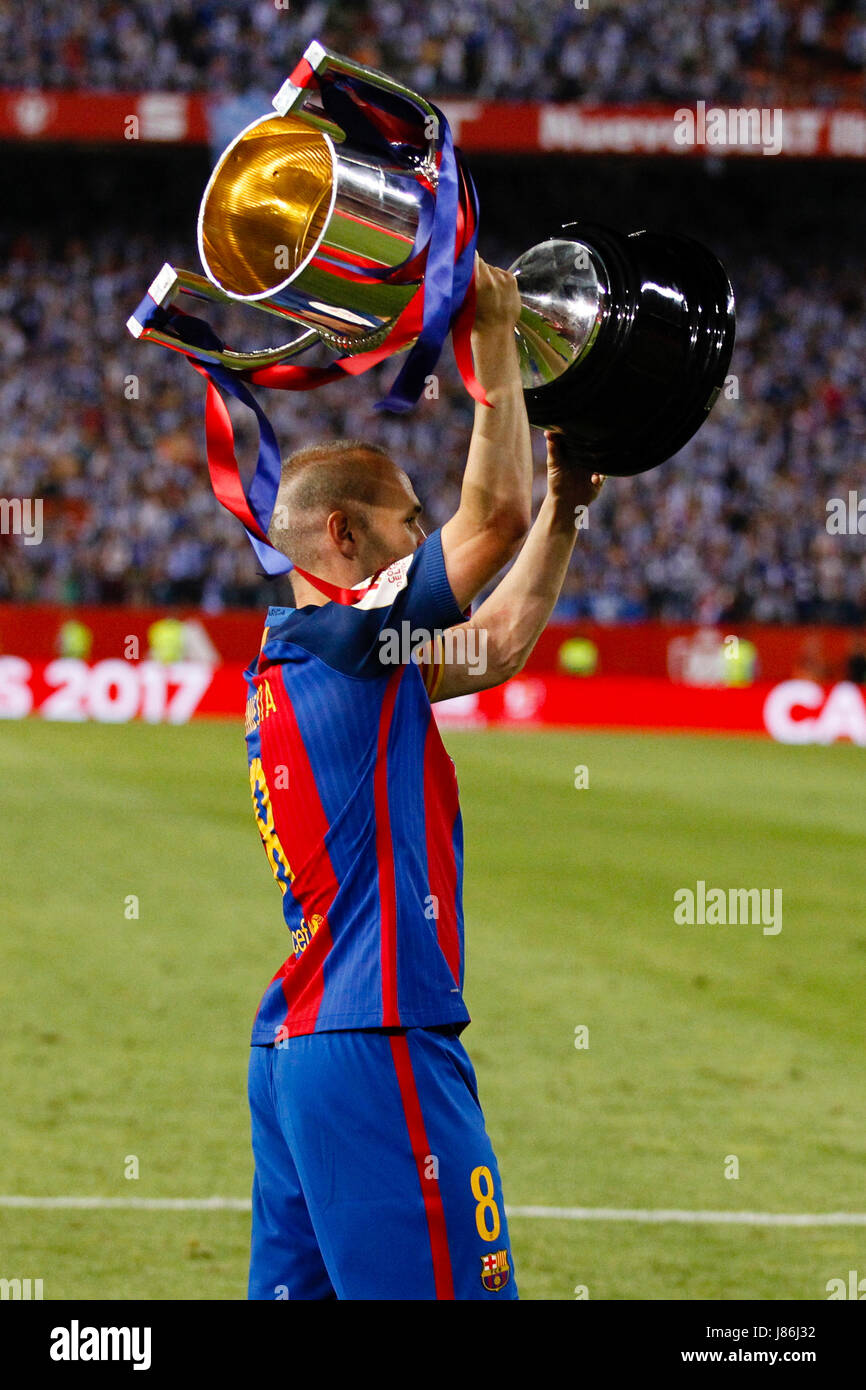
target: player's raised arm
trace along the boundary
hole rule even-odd
[[[450,629],[420,650],[422,672],[433,702],[499,685],[522,669],[550,616],[564,580],[576,538],[577,507],[589,505],[599,494],[604,479],[598,474],[564,466],[557,436],[548,433],[548,490],[537,517],[513,566],[468,622]]]
[[[508,272],[488,265],[479,257],[476,262],[477,304],[471,340],[475,373],[493,408],[477,403],[458,510],[440,531],[448,579],[458,604],[464,610],[475,596],[515,554],[530,527],[531,512],[532,464],[530,433],[519,369],[514,329],[521,307],[516,278]]]

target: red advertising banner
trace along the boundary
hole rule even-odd
[[[828,743],[844,740],[866,747],[866,696],[861,688],[847,681],[830,687],[806,680],[791,680],[774,685],[764,682],[742,689],[719,689],[684,686],[653,678],[598,677],[577,681],[564,677],[518,677],[496,689],[444,702],[434,708],[441,727],[489,727],[530,728],[559,727],[648,730],[763,735],[791,744]]]
[[[701,155],[851,159],[866,157],[866,111],[858,107],[823,107],[733,108],[699,100],[690,107],[658,104],[599,106],[442,98],[440,104],[451,125],[455,141],[467,153],[570,153],[582,155],[694,156]],[[63,91],[30,89],[0,89],[0,140],[87,142],[127,141],[207,144],[220,115],[221,103],[200,93]],[[261,115],[268,114],[269,102],[263,97]]]
[[[208,144],[209,127],[205,98],[194,94],[147,92],[141,93],[70,92],[32,89],[18,90],[0,89],[0,139],[11,140],[87,143],[112,143],[129,141]]]
[[[194,717],[209,715],[242,719],[246,693],[242,666],[214,666],[199,662],[160,663],[153,661],[136,662],[113,658],[91,663],[75,658],[58,658],[50,662],[31,661],[15,656],[0,656],[0,718],[17,719],[33,715],[50,721],[124,723],[139,719],[152,723],[184,724]]]
[[[801,678],[775,684],[762,682],[740,689],[684,686],[660,678],[535,676],[522,675],[499,687],[443,702],[433,708],[442,728],[572,728],[633,729],[762,735],[790,744],[849,742],[866,747],[866,697],[862,688],[848,681],[829,686]],[[153,723],[182,724],[199,717],[233,718],[242,727],[246,691],[242,666],[234,663],[218,666],[190,661],[167,663],[110,658],[91,663],[75,658],[57,658],[49,662],[0,655],[0,718],[14,720],[33,716],[51,721],[121,723],[137,720]]]
[[[656,677],[693,685],[725,685],[729,673],[724,665],[736,642],[754,647],[754,662],[747,678],[776,683],[796,676],[830,683],[847,678],[850,659],[859,646],[866,648],[866,637],[848,628],[763,626],[751,624],[715,628],[651,622],[610,625],[584,622],[550,624],[540,637],[526,667],[527,673],[553,675],[573,671],[575,658],[590,662],[590,675]],[[184,624],[184,641],[176,659],[203,659],[202,642],[211,644],[213,660],[248,664],[259,650],[265,611],[241,610],[212,614],[193,609],[161,609],[140,607],[0,604],[0,653],[47,660],[60,656],[81,656],[91,661],[114,658],[145,660],[154,641],[154,625],[169,619]],[[75,634],[68,629],[77,623],[86,641],[86,650],[74,648]],[[574,643],[590,644],[575,652]]]

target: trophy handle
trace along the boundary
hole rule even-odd
[[[293,341],[273,348],[242,352],[229,349],[215,350],[197,346],[193,349],[195,356],[237,371],[252,370],[282,362],[321,341],[320,335],[314,329],[308,329]],[[156,307],[165,308],[172,304],[182,292],[194,298],[230,304],[237,303],[204,277],[166,263],[146,292]],[[126,325],[133,337],[152,341],[189,355],[192,346],[169,327],[149,323],[143,301]],[[280,311],[260,301],[257,307],[284,318]]]
[[[318,77],[328,72],[338,72],[360,79],[385,91],[410,101],[426,115],[425,129],[426,151],[423,157],[424,171],[435,185],[437,172],[436,157],[439,118],[435,108],[421,95],[376,69],[365,67],[327,49],[316,40],[308,45],[301,61],[305,61]],[[301,116],[304,120],[317,127],[339,142],[345,141],[345,133],[340,126],[307,104],[312,93],[307,87],[296,85],[292,80],[294,73],[283,84],[273,98],[272,105],[278,115],[285,116],[290,113]]]

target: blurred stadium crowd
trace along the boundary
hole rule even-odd
[[[745,216],[717,189],[719,228],[712,247],[728,265],[738,298],[738,335],[729,386],[697,437],[662,471],[609,484],[580,539],[557,613],[612,622],[653,616],[672,620],[858,623],[866,621],[866,567],[861,537],[827,532],[827,503],[857,489],[866,432],[866,309],[855,217],[842,255],[831,224],[795,229],[792,254],[774,255],[776,204],[760,226],[752,205]],[[774,99],[795,78],[813,100],[838,100],[838,82],[862,80],[866,59],[866,0],[837,3],[736,0],[724,7],[704,0],[565,3],[560,0],[434,0],[420,9],[409,0],[229,4],[188,0],[81,0],[73,6],[0,2],[0,70],[4,86],[237,91],[258,87],[270,95],[312,36],[435,95],[604,100]],[[203,458],[203,382],[175,353],[135,343],[122,326],[164,259],[195,268],[198,258],[144,227],[133,237],[99,217],[94,235],[59,242],[48,212],[5,240],[0,270],[0,496],[43,499],[45,537],[38,546],[0,534],[0,600],[197,603],[209,610],[274,601],[239,524],[219,507],[210,490]],[[386,445],[411,474],[432,526],[444,521],[456,505],[474,410],[446,351],[438,370],[439,399],[423,400],[410,417],[382,416],[371,409],[398,368],[393,362],[360,379],[304,394],[260,392],[285,451],[324,437],[368,437]],[[533,240],[521,231],[511,182],[501,180],[500,207],[481,201],[493,229],[509,228],[509,245],[481,241],[484,256],[506,267]],[[263,346],[270,320],[239,309],[216,325],[235,346]],[[560,172],[548,180],[561,209],[576,207],[571,175]],[[256,428],[236,413],[239,455],[255,456]],[[580,205],[593,207],[583,169]],[[671,211],[671,198],[658,194],[660,216]],[[544,440],[534,431],[539,466]]]
[[[427,95],[591,101],[692,100],[702,97],[767,105],[781,100],[832,103],[844,92],[861,96],[866,59],[866,4],[861,0],[700,0],[488,0],[431,0],[422,7],[408,0],[254,0],[246,5],[224,0],[78,0],[69,6],[34,0],[25,5],[0,2],[0,47],[5,85],[60,88],[202,90],[218,95],[258,88],[275,91],[311,37],[401,79]]]
[[[799,274],[760,256],[736,276],[739,322],[730,386],[695,439],[661,470],[633,479],[611,480],[580,538],[558,613],[610,621],[655,617],[712,622],[730,618],[851,623],[866,620],[866,566],[861,537],[827,533],[827,502],[857,488],[866,433],[866,318],[862,274],[858,265],[817,268],[805,258]],[[72,241],[54,258],[36,235],[20,238],[0,271],[0,418],[4,422],[0,496],[43,498],[44,540],[29,547],[21,537],[0,537],[0,600],[200,603],[207,609],[275,602],[238,522],[219,507],[210,491],[203,451],[203,382],[177,354],[129,338],[122,325],[164,257],[187,263],[180,249],[141,238],[132,244],[106,231],[87,243]],[[447,354],[438,368],[439,399],[422,400],[410,416],[382,415],[371,408],[397,370],[393,361],[370,375],[308,393],[259,391],[285,452],[322,437],[365,436],[383,444],[405,465],[426,505],[428,524],[442,524],[456,505],[474,409]],[[233,345],[261,345],[266,316],[232,308],[219,330]],[[236,417],[239,458],[254,459],[257,433],[248,411]],[[486,248],[488,258],[507,266],[519,248]],[[533,430],[539,464],[545,454],[543,437]]]

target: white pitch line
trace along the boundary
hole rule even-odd
[[[156,1210],[231,1210],[248,1212],[252,1209],[250,1199],[224,1197],[192,1198],[81,1197],[71,1196],[49,1197],[0,1196],[0,1207],[50,1209],[64,1208],[81,1209],[102,1209],[106,1208]]]
[[[612,1221],[646,1223],[725,1224],[785,1226],[807,1227],[811,1226],[866,1225],[866,1213],[847,1213],[805,1214],[647,1209],[624,1209],[602,1208],[520,1206],[506,1208],[506,1215],[580,1221]]]
[[[761,1225],[799,1227],[842,1226],[866,1226],[866,1213],[834,1213],[800,1214],[662,1209],[633,1209],[527,1206],[506,1206],[506,1216],[577,1221],[612,1221],[659,1224],[663,1223]],[[215,1196],[200,1198],[75,1197],[0,1196],[0,1207],[36,1209],[107,1209],[174,1210],[227,1210],[250,1212],[250,1199]]]

